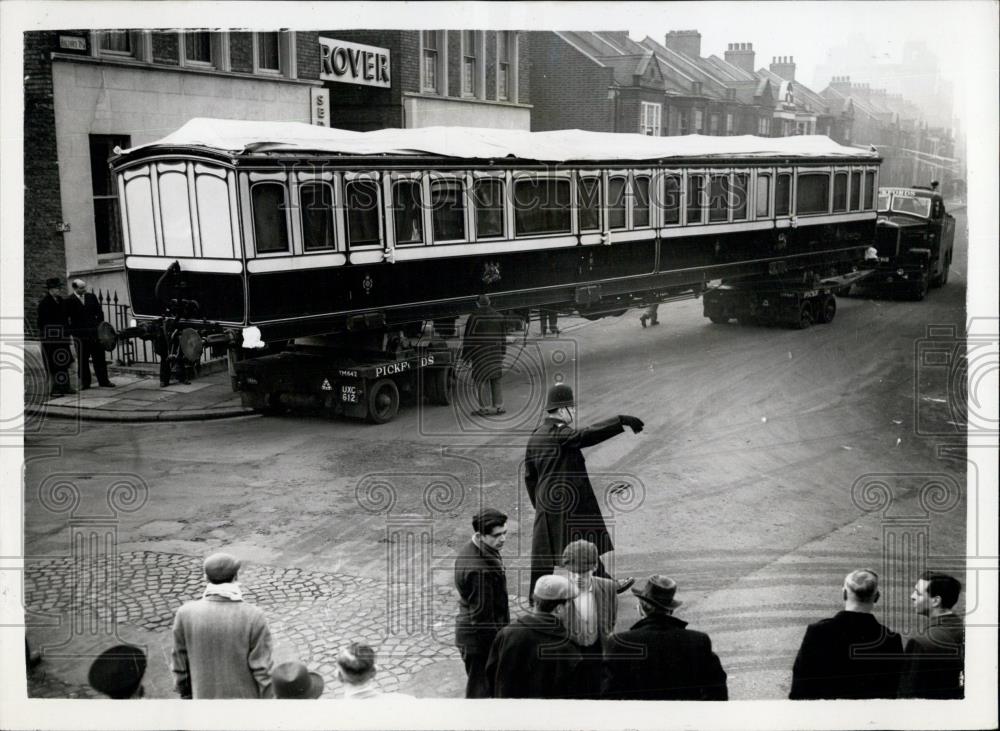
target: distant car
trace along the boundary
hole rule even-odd
[[[903,294],[919,301],[925,297],[929,288],[942,286],[947,282],[949,269],[952,260],[955,221],[953,216],[946,212],[943,197],[936,191],[936,182],[929,187],[915,186],[910,188],[890,187],[879,187],[877,206],[878,215],[876,238],[877,259],[874,273],[866,281],[866,286],[886,287],[895,294]]]

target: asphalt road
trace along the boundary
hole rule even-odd
[[[472,533],[468,517],[483,503],[501,508],[512,516],[506,554],[514,586],[519,561],[529,554],[532,512],[519,477],[525,441],[537,418],[546,385],[559,376],[577,389],[581,423],[617,414],[635,414],[647,423],[641,435],[624,434],[587,451],[588,465],[618,544],[613,566],[618,576],[668,573],[679,581],[680,616],[709,634],[728,674],[732,699],[786,697],[792,661],[806,624],[841,609],[840,585],[847,571],[870,565],[883,576],[883,618],[902,632],[914,627],[908,600],[913,574],[928,563],[960,570],[966,535],[965,453],[947,367],[920,364],[929,324],[963,329],[965,321],[966,226],[960,212],[951,281],[921,303],[856,296],[841,298],[835,322],[806,330],[714,325],[701,316],[701,300],[662,305],[659,327],[640,329],[637,312],[595,322],[565,318],[560,337],[512,344],[513,374],[505,380],[507,415],[490,420],[472,419],[465,380],[454,408],[405,406],[395,421],[384,426],[300,416],[170,424],[62,424],[55,433],[27,438],[26,531],[28,556],[66,554],[67,515],[42,506],[38,490],[58,472],[81,488],[79,514],[107,512],[109,473],[136,474],[150,490],[139,510],[116,514],[119,551],[149,551],[200,556],[222,546],[257,564],[368,577],[381,588],[358,590],[358,611],[392,602],[397,586],[448,585],[451,552]],[[461,666],[453,657],[412,682],[421,695],[453,695],[460,686]],[[431,647],[448,644],[451,616],[433,609]],[[634,601],[622,597],[619,627],[635,619]]]

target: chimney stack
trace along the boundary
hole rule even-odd
[[[701,34],[696,30],[679,30],[667,32],[665,39],[665,46],[673,51],[681,53],[693,58],[700,58],[700,52]]]
[[[755,61],[755,53],[753,49],[752,43],[729,43],[725,55],[725,61],[747,72],[753,73]]]
[[[835,90],[844,93],[850,93],[851,89],[851,85],[850,76],[833,76],[829,84],[829,86]]]
[[[775,74],[788,81],[795,81],[795,65],[793,57],[789,56],[782,56],[780,57],[772,57],[772,61],[770,65],[770,71]]]

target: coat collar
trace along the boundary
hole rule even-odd
[[[672,615],[661,613],[656,613],[642,618],[631,627],[632,630],[657,628],[655,629],[684,629],[688,623]]]
[[[552,615],[530,613],[523,615],[517,619],[515,623],[539,633],[557,638],[561,640],[567,638],[567,631],[565,626],[560,619]]]

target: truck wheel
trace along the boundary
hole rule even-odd
[[[450,405],[453,401],[456,379],[455,369],[452,365],[441,367],[431,368],[424,370],[424,393],[430,403],[437,405]]]
[[[738,323],[742,326],[748,326],[756,324],[756,320],[753,316],[749,315],[742,316],[738,316],[737,319]]]
[[[797,329],[804,329],[808,328],[812,325],[814,320],[812,308],[808,302],[801,304],[799,319],[796,325]]]
[[[370,422],[377,424],[383,424],[392,420],[398,412],[400,399],[398,387],[392,379],[382,379],[377,381],[368,389],[367,398],[368,413],[367,417]]]
[[[911,298],[915,301],[922,301],[926,296],[929,290],[929,279],[925,274],[914,287],[911,292]]]
[[[717,324],[727,324],[729,320],[729,317],[719,312],[714,312],[706,314],[712,323]]]
[[[836,297],[832,295],[828,295],[824,300],[820,308],[818,322],[824,324],[828,324],[832,322],[837,312],[837,306]]]

